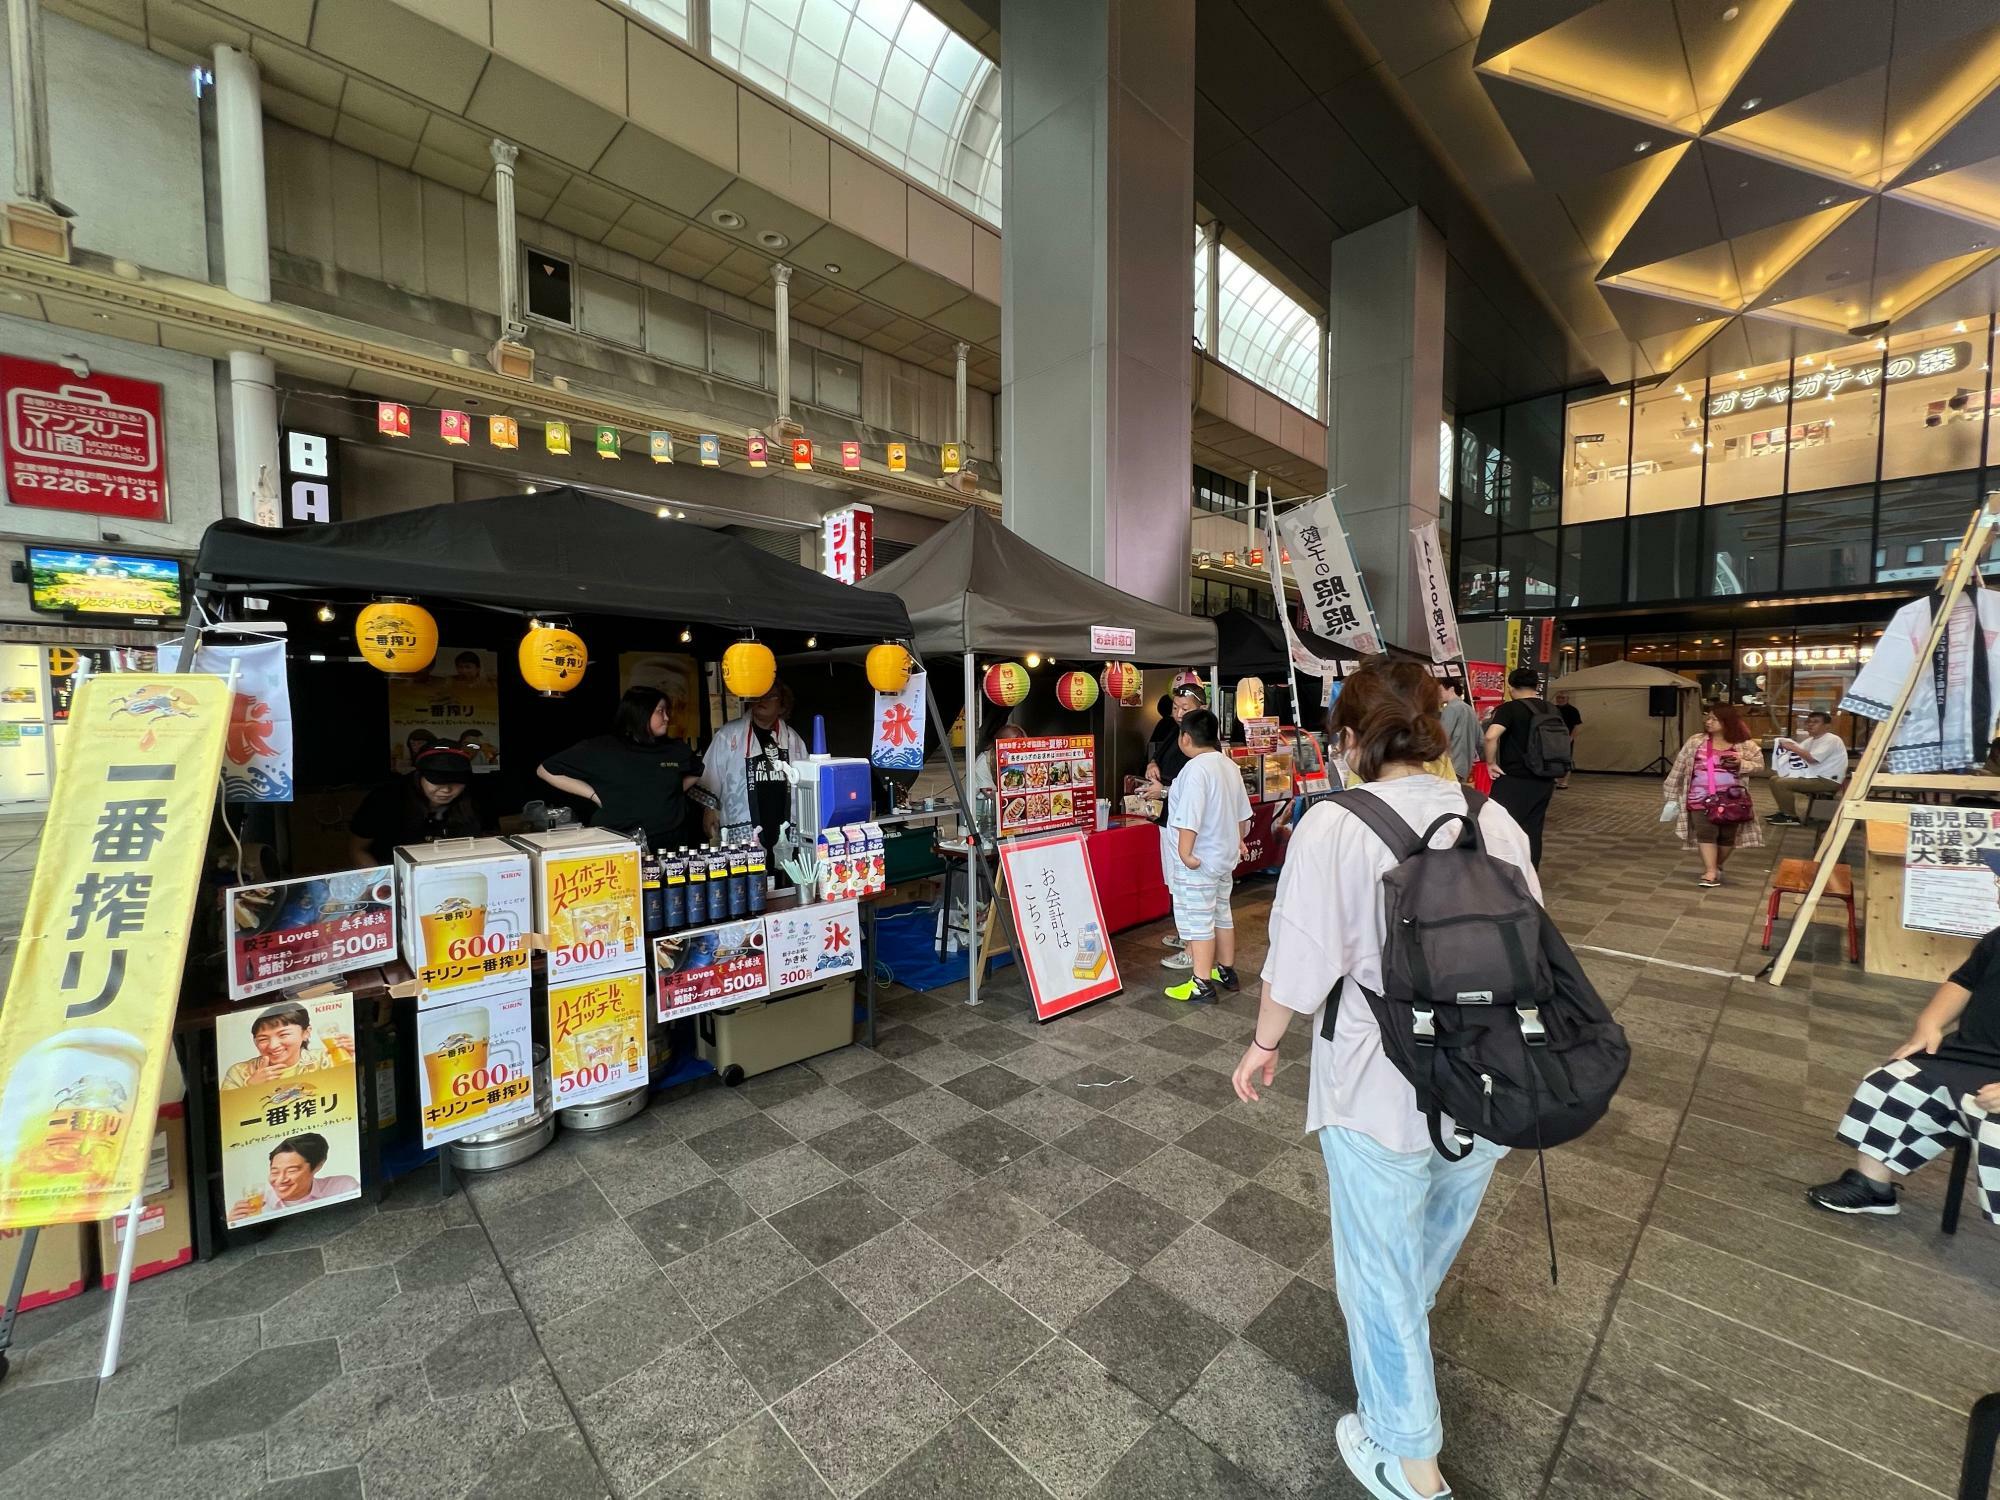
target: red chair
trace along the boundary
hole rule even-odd
[[[1773,878],[1767,909],[1762,942],[1763,951],[1769,951],[1782,895],[1788,893],[1803,895],[1808,893],[1817,872],[1817,862],[1807,859],[1783,859],[1779,864]],[[1823,896],[1845,902],[1847,917],[1849,962],[1860,963],[1860,942],[1851,867],[1844,863],[1836,863],[1833,868]]]

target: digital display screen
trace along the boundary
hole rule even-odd
[[[26,549],[30,583],[30,605],[37,612],[68,617],[101,617],[135,621],[155,621],[182,617],[184,607],[182,563],[170,557],[63,548],[31,546]]]

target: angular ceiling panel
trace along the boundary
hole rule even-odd
[[[1479,79],[1540,187],[1555,190],[1596,262],[1594,287],[1633,349],[1633,364],[1658,371],[1840,341],[1968,297],[2000,274],[2000,6],[1921,0],[1602,0],[1585,8],[1550,0],[1494,0],[1477,50]],[[1525,250],[1550,288],[1580,269]]]

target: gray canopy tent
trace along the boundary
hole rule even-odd
[[[1213,621],[1157,605],[1117,589],[1035,547],[982,509],[968,508],[929,540],[866,579],[860,587],[899,596],[909,613],[918,655],[931,658],[952,654],[962,656],[968,729],[976,687],[976,655],[1009,656],[1036,652],[1064,659],[1120,659],[1145,668],[1208,664],[1213,682],[1218,658],[1217,633]],[[1132,631],[1132,649],[1109,651],[1092,637],[1105,627]],[[969,929],[968,1003],[978,1004],[979,969],[976,940]],[[975,755],[975,735],[965,735],[964,783],[970,787]]]

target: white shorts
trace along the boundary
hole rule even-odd
[[[1231,875],[1211,876],[1201,871],[1190,871],[1182,867],[1171,875],[1168,883],[1177,931],[1184,941],[1205,941],[1214,938],[1217,932],[1234,930],[1230,902],[1233,881]]]

